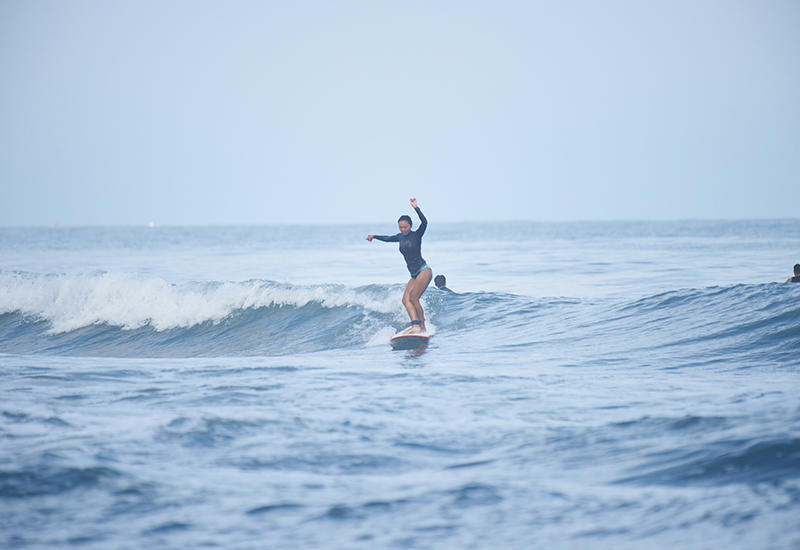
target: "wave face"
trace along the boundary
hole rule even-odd
[[[408,323],[401,302],[403,285],[370,285],[352,288],[342,285],[295,285],[262,280],[172,284],[162,279],[103,272],[81,275],[41,275],[17,272],[0,274],[0,353],[39,353],[82,356],[165,357],[273,355],[368,346],[383,342]],[[450,345],[483,350],[535,350],[540,357],[559,358],[568,344],[574,361],[617,361],[638,356],[644,364],[671,366],[746,358],[763,363],[790,363],[800,347],[800,306],[794,296],[794,288],[780,283],[678,290],[635,299],[588,299],[538,298],[493,292],[453,294],[430,290],[422,297],[431,326],[441,326]]]

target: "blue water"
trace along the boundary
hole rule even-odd
[[[800,286],[783,283],[800,257],[800,221],[536,224],[532,223],[437,225],[433,216],[422,247],[425,258],[457,294],[429,290],[422,298],[433,336],[427,349],[392,352],[387,340],[408,323],[400,302],[407,272],[395,245],[364,241],[367,232],[390,232],[393,226],[142,228],[0,228],[0,547],[7,548],[663,548],[799,548],[800,540]]]

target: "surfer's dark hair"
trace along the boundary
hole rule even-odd
[[[793,269],[795,275],[800,276],[800,264],[795,264]]]
[[[445,276],[440,274],[441,275],[437,275],[434,279],[434,285],[438,287],[442,286],[446,286],[446,280]]]
[[[403,215],[398,219],[398,223],[405,221],[409,223],[410,224],[408,225],[413,227],[413,223],[411,217],[408,215]]]

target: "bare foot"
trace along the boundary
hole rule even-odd
[[[424,331],[423,330],[419,325],[413,325],[408,329],[407,333],[412,334],[420,333]]]

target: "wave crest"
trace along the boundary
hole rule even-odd
[[[298,286],[270,281],[256,280],[241,282],[215,282],[172,284],[160,278],[148,278],[119,273],[102,273],[71,275],[44,275],[18,273],[0,273],[0,313],[17,313],[50,323],[49,334],[67,333],[83,327],[103,324],[131,330],[149,326],[158,331],[196,326],[207,322],[218,323],[239,311],[269,307],[303,307],[310,304],[317,304],[324,308],[357,307],[367,311],[386,314],[398,310],[398,297],[386,287],[365,287],[355,289],[340,285]]]

